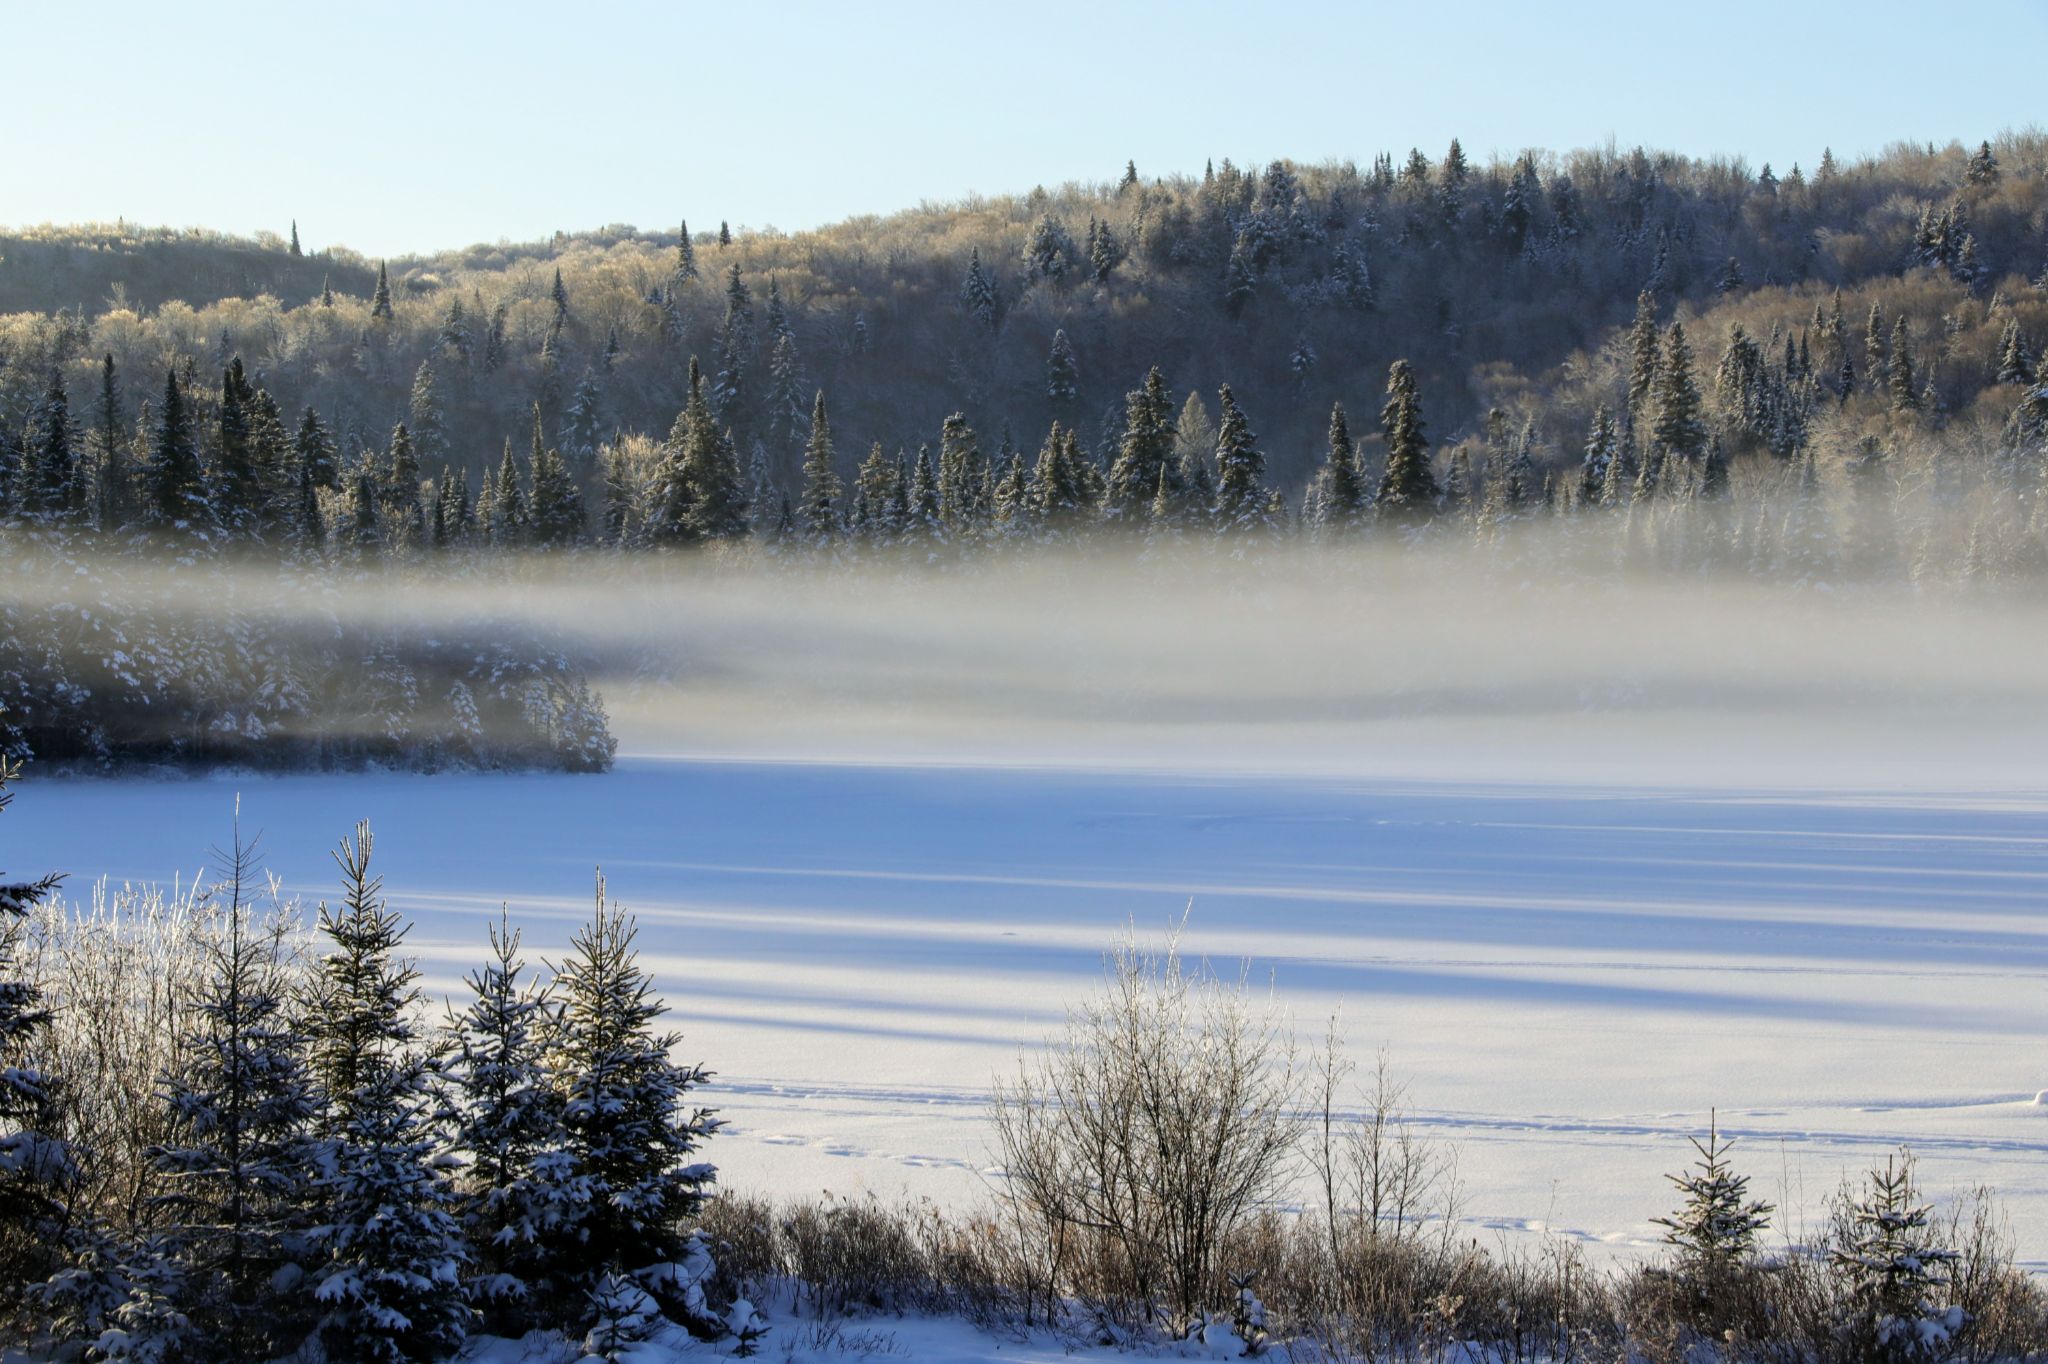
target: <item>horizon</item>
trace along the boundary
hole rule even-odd
[[[24,52],[93,52],[98,98],[80,101],[72,65],[40,61],[16,79],[24,108],[62,113],[26,122],[9,221],[14,228],[115,221],[252,236],[298,227],[308,250],[340,246],[369,258],[406,258],[621,225],[664,234],[686,218],[694,231],[804,232],[855,218],[1114,178],[1128,159],[1145,178],[1199,175],[1204,161],[1360,162],[1415,146],[1436,160],[1454,136],[1477,164],[1526,151],[1643,146],[1691,157],[1810,169],[1825,147],[1849,162],[1900,144],[1966,145],[2033,125],[2027,56],[2048,39],[2048,10],[2008,0],[1975,25],[2007,33],[1960,86],[1912,80],[1925,40],[1907,5],[1808,5],[1792,15],[1755,0],[1710,15],[1638,14],[1617,0],[1580,4],[1569,22],[1501,2],[1442,16],[1313,0],[1246,34],[1225,6],[1137,4],[1105,13],[1062,1],[1029,29],[971,42],[949,36],[959,17],[926,0],[889,5],[886,24],[812,4],[784,5],[773,52],[759,53],[752,15],[617,6],[599,21],[534,37],[540,6],[516,3],[477,27],[464,11],[361,4],[343,29],[232,5],[220,34],[126,0],[105,13],[20,10],[7,19]],[[369,92],[300,119],[283,114],[304,99],[308,67]],[[1758,51],[1830,51],[1828,67],[1779,80]],[[183,76],[171,119],[160,91],[166,64]],[[1704,82],[1708,93],[1673,101],[1671,91]]]

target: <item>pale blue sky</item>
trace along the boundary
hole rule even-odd
[[[1826,144],[1845,157],[1901,139],[1970,141],[2034,121],[2048,21],[2044,0],[1977,0],[1965,5],[1783,0],[1398,3],[1141,2],[949,4],[907,0],[805,4],[347,3],[0,3],[2,223],[111,219],[282,232],[295,216],[309,247],[341,242],[375,256],[627,221],[642,227],[774,225],[789,229],[963,195],[1114,176],[1128,156],[1147,174],[1199,170],[1205,158],[1359,158],[1419,145],[1434,158],[1455,134],[1474,157],[1607,141],[1810,166]]]

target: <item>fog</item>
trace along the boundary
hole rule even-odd
[[[449,577],[389,571],[279,585],[275,569],[251,569],[246,580],[148,578],[150,610],[207,616],[224,608],[303,614],[308,631],[350,618],[427,638],[532,631],[562,646],[600,685],[624,754],[1326,772],[1420,778],[1893,787],[2036,786],[2047,751],[2048,613],[2033,587],[1918,590],[1900,582],[1793,588],[1737,576],[1561,577],[1532,552],[1521,569],[1462,541],[1440,546],[1278,550],[1241,560],[1209,547],[1104,548],[932,567],[893,560],[817,565],[752,556],[530,558]],[[21,604],[74,591],[62,577],[18,574],[5,593]],[[103,587],[102,612],[124,610],[119,584]]]

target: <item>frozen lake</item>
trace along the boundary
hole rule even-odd
[[[2024,1260],[2048,1261],[2048,1069],[2048,798],[1434,782],[942,765],[638,759],[607,776],[369,776],[28,782],[1,827],[8,870],[64,869],[82,883],[189,876],[227,836],[235,794],[272,870],[309,901],[335,889],[328,849],[360,818],[371,819],[391,900],[417,921],[411,942],[438,994],[481,957],[486,921],[507,901],[535,956],[558,950],[589,905],[594,865],[642,922],[642,943],[692,1057],[719,1072],[712,1098],[732,1124],[711,1148],[730,1185],[971,1198],[987,1158],[981,1108],[990,1078],[1057,1025],[1126,924],[1159,936],[1191,902],[1189,949],[1274,982],[1307,1039],[1339,1005],[1356,1056],[1387,1048],[1428,1131],[1456,1143],[1477,1234],[1549,1228],[1610,1248],[1648,1241],[1670,1198],[1660,1175],[1681,1166],[1714,1105],[1760,1195],[1809,1212],[1840,1179],[1909,1141],[1932,1192],[1989,1183],[2008,1199]]]

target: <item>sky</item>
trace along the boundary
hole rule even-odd
[[[2045,0],[1978,0],[1953,24],[1924,3],[1726,0],[1712,6],[1602,0],[1223,4],[1199,0],[792,3],[388,3],[171,5],[115,0],[89,5],[0,0],[4,88],[2,224],[114,220],[282,234],[296,218],[306,244],[392,255],[613,224],[800,228],[932,202],[1114,177],[1131,158],[1145,175],[1200,171],[1205,159],[1359,159],[1418,146],[1435,159],[1455,135],[1474,158],[1608,142],[1811,167],[1825,145],[1845,158],[1903,140],[1971,143],[2038,118],[2036,62],[2048,39]]]

